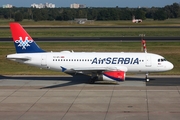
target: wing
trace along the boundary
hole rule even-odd
[[[105,71],[122,71],[127,72],[127,68],[123,66],[120,66],[116,67],[83,67],[73,68],[67,69],[63,67],[61,67],[63,72],[70,73],[83,73],[84,74],[97,73]]]

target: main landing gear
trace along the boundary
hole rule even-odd
[[[97,82],[98,78],[97,74],[93,74],[92,73],[91,78],[89,82],[90,84],[94,84],[96,80]]]
[[[98,77],[96,76],[97,77],[92,77],[89,82],[90,84],[94,84],[95,82],[96,80],[97,82]]]

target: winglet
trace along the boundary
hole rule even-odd
[[[40,48],[31,37],[24,29],[19,23],[13,22],[11,24],[10,22],[10,27],[12,35],[16,50],[17,53],[33,53],[42,52],[46,52]]]

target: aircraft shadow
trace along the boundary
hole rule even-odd
[[[138,78],[130,77],[126,77],[125,81],[145,81],[145,78]],[[150,82],[152,80],[156,80],[153,78],[149,78]]]
[[[37,81],[35,80],[40,81],[72,81],[76,82],[78,81],[84,83],[89,82],[89,80],[91,77],[87,75],[81,74],[75,74],[77,75],[67,76],[62,76],[64,77],[58,76],[42,76],[44,75],[40,76],[30,76],[32,75],[26,76],[6,76],[0,75],[0,80],[24,80]],[[125,81],[143,81],[146,79],[144,78],[138,78],[130,77],[126,77]],[[156,79],[151,79],[150,77],[150,80],[154,80]]]
[[[69,86],[81,84],[89,84],[89,80],[92,78],[90,76],[82,74],[75,74],[77,75],[67,76],[62,76],[64,77],[58,76],[51,76],[53,77],[49,76],[50,77],[46,76],[6,76],[0,75],[0,80],[20,80],[24,81],[22,80],[37,81],[68,81],[65,83],[54,85],[48,86],[40,88],[41,89],[51,88],[55,88]],[[93,84],[97,85],[95,84],[100,85],[117,85],[115,84],[119,85],[115,82],[107,82],[109,81],[105,82],[98,81]],[[140,78],[126,77],[126,81],[145,81],[145,79],[144,78]],[[152,80],[156,80],[154,79],[149,79]]]
[[[83,80],[83,81],[88,78],[90,78],[90,76],[84,75],[80,75],[66,76],[60,77],[62,76],[48,76],[50,77],[46,76],[41,75],[43,76],[30,76],[32,75],[28,76],[22,76],[24,75],[20,76],[6,76],[0,75],[0,80],[4,80],[2,79],[7,80],[24,80],[37,81],[35,80],[40,81],[68,81],[81,80],[79,81]]]
[[[91,77],[87,75],[79,74],[78,74],[71,76],[66,76],[68,77],[64,76],[65,77],[57,76],[51,76],[53,77],[49,76],[51,77],[45,76],[4,76],[0,75],[0,80],[20,80],[25,81],[23,80],[34,81],[63,81],[67,82],[65,83],[60,84],[47,87],[44,87],[40,89],[47,88],[52,88],[61,87],[70,86],[78,84],[88,84]]]

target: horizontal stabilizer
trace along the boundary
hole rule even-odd
[[[8,55],[7,58],[9,59],[22,60],[24,61],[29,60],[32,58],[25,56],[20,55],[22,56],[14,54],[13,54],[12,55]]]

